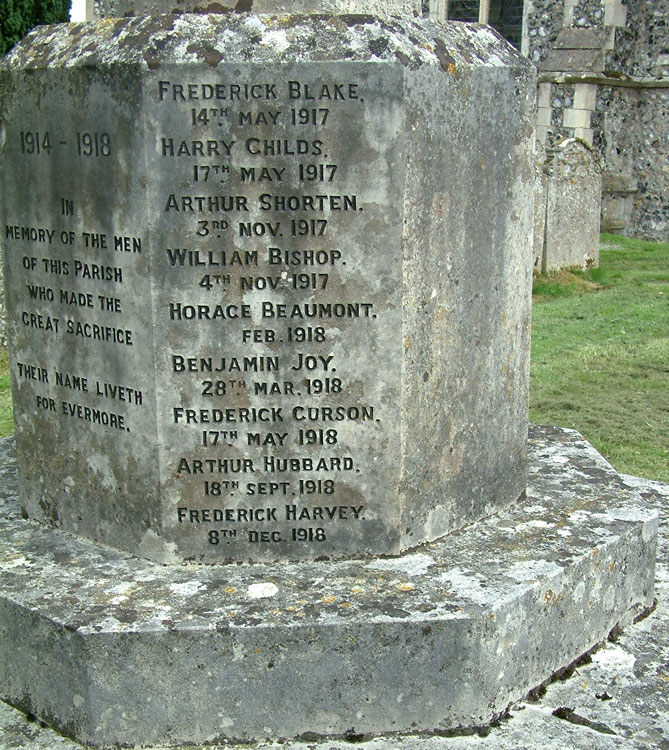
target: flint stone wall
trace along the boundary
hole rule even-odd
[[[540,111],[538,138],[547,149],[555,148],[560,141],[569,137],[582,138],[597,150],[604,171],[616,180],[637,183],[633,210],[618,214],[625,217],[617,231],[656,240],[668,240],[666,111],[668,100],[667,89],[660,85],[643,88],[635,85],[640,78],[646,86],[669,75],[669,51],[666,47],[669,0],[629,2],[624,6],[616,0],[591,0],[575,2],[568,0],[528,0],[527,15],[528,21],[527,54],[554,81],[540,84],[551,88],[545,100],[551,111]],[[569,73],[633,78],[629,85],[607,86],[603,81],[598,85],[597,99],[584,110],[582,104],[575,104],[576,89],[589,85],[563,81]],[[613,226],[608,220],[609,206],[618,199],[608,193],[603,197],[606,225],[609,229]],[[557,49],[570,43],[573,49]]]
[[[669,51],[667,39],[669,32],[667,27],[669,16],[669,0],[642,0],[627,3],[627,17],[625,27],[616,30],[614,49],[608,52],[606,70],[635,77],[661,77],[669,75]]]
[[[602,155],[606,169],[612,174],[622,176],[637,187],[628,224],[621,232],[629,236],[639,236],[658,241],[667,241],[669,237],[669,203],[667,199],[667,187],[669,183],[669,122],[667,115],[669,108],[669,89],[635,89],[612,87],[599,87],[597,107],[601,126],[598,130],[597,148]]]
[[[547,56],[557,38],[559,33],[563,26],[564,0],[526,0],[527,31],[526,42],[527,46],[526,55],[535,65],[539,66]]]

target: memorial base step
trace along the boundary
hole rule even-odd
[[[658,515],[578,433],[558,428],[532,427],[529,440],[530,470],[526,496],[500,514],[398,557],[331,562],[164,567],[20,518],[11,440],[2,442],[2,549],[0,599],[0,697],[82,743],[112,745],[205,743],[286,738],[344,737],[399,732],[452,732],[489,724],[512,703],[606,637],[614,626],[626,624],[652,603]]]

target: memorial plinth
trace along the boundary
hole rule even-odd
[[[355,16],[183,15],[42,28],[30,34],[1,64],[4,145],[0,169],[23,187],[1,193],[19,474],[23,507],[29,517],[162,563],[347,558],[398,553],[468,524],[519,498],[525,487],[531,255],[533,68],[488,28]]]
[[[616,473],[577,433],[549,428],[531,432],[527,499],[489,519],[401,557],[358,561],[259,564],[240,566],[160,566],[21,519],[14,496],[3,507],[0,538],[10,551],[0,567],[1,604],[0,680],[6,700],[83,742],[160,745],[325,736],[372,736],[383,733],[467,731],[490,723],[511,704],[606,637],[616,625],[625,625],[652,603],[657,513],[625,486]]]
[[[10,341],[19,491],[7,459],[0,480],[6,506],[0,514],[0,688],[4,699],[88,745],[182,744],[404,732],[455,732],[490,723],[514,701],[651,603],[656,518],[579,435],[548,430],[534,433],[527,481],[527,420],[532,226],[534,78],[532,67],[488,28],[386,17],[220,14],[130,18],[36,29],[0,63],[0,207]]]

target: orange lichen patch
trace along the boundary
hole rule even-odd
[[[321,601],[326,604],[328,604],[333,603],[337,601],[337,597],[333,595],[326,595],[321,598]]]
[[[416,587],[412,584],[408,583],[401,583],[396,586],[399,590],[404,591],[408,591],[416,589],[414,588]]]
[[[235,587],[229,586],[231,587],[226,587],[224,590],[224,592],[228,594],[232,594],[236,592],[237,591],[236,587]]]

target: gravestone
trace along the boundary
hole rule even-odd
[[[543,165],[539,166],[537,200],[535,207],[535,266],[543,273],[571,267],[583,269],[599,265],[599,246],[602,179],[601,170],[596,155],[584,142],[572,138],[563,140],[556,148],[547,151]]]
[[[28,37],[3,63],[4,146],[1,169],[29,186],[31,202],[19,191],[3,190],[2,205],[18,455],[23,507],[30,517],[160,562],[337,558],[396,553],[442,536],[518,499],[525,487],[530,302],[528,240],[533,88],[532,68],[488,29],[361,17],[182,16],[139,18],[42,30]],[[485,212],[472,211],[485,194],[492,198]]]
[[[542,273],[542,268],[546,223],[546,193],[548,173],[545,150],[538,141],[535,147],[535,172],[534,205],[533,248],[533,267],[535,272]]]
[[[615,174],[611,172],[603,172],[602,180],[601,228],[603,232],[620,232],[626,228],[630,222],[638,189],[637,181],[631,175],[621,174]]]
[[[387,16],[187,15],[132,18],[36,29],[0,63],[2,215],[19,485],[15,493],[11,451],[0,444],[0,685],[3,698],[85,744],[179,744],[470,730],[503,715],[510,704],[651,604],[657,519],[578,434],[547,428],[532,431],[526,456],[532,212],[533,69],[489,29]]]

